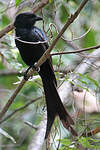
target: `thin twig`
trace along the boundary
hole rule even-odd
[[[92,27],[90,27],[84,34],[79,37],[75,38],[73,38],[72,40],[68,40],[66,41],[71,42],[81,39],[87,35],[90,31]],[[65,41],[67,40],[65,39],[64,39]]]
[[[7,116],[3,119],[0,121],[0,124],[7,120],[17,113],[18,112],[24,109],[30,105],[35,102],[41,98],[43,98],[41,96],[37,98],[30,101],[23,106],[14,110],[14,111]]]
[[[5,114],[8,110],[10,106],[19,92],[22,88],[26,82],[24,79],[23,79],[16,89],[15,90],[11,97],[10,97],[8,101],[5,105],[4,107],[0,113],[0,121],[2,119]]]
[[[0,31],[0,38],[1,38],[5,35],[10,31],[14,29],[13,23],[10,24],[4,28]]]
[[[82,49],[72,51],[66,52],[58,52],[50,54],[53,56],[56,55],[71,54],[78,53],[85,51],[96,49],[100,48],[100,45],[95,46]]]
[[[30,122],[28,121],[24,121],[25,124],[32,128],[36,130],[38,129],[38,126],[34,125]]]
[[[24,71],[20,72],[16,70],[12,70],[8,69],[10,70],[4,70],[0,71],[0,76],[10,76],[8,75],[13,76],[15,75],[16,77],[18,75],[19,76],[24,75]]]
[[[74,65],[64,66],[65,67],[61,66],[58,68],[57,66],[53,66],[54,70],[54,72],[60,72],[65,74],[73,71],[73,70],[76,66],[76,64],[72,64]],[[23,76],[25,71],[26,70],[24,70],[20,72],[16,70],[3,70],[1,71],[0,72],[0,76]]]
[[[48,1],[50,0],[42,0],[41,2],[37,4],[37,7],[34,7],[32,11],[35,13],[36,12],[41,9],[50,2]]]

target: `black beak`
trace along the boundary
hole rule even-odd
[[[39,16],[36,16],[35,21],[39,21],[44,19],[43,18]]]

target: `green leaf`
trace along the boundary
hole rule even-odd
[[[85,47],[88,47],[96,45],[96,31],[92,30],[90,30],[90,32],[84,37],[83,44]],[[88,30],[87,28],[86,31]],[[90,51],[89,50],[89,52],[90,52]]]
[[[22,0],[16,0],[16,5],[17,7]]]
[[[49,3],[52,3],[53,1],[54,0],[49,0]]]
[[[69,9],[65,7],[63,3],[60,8],[60,21],[61,19],[62,23],[65,23],[69,15],[68,10]]]
[[[93,84],[94,82],[94,85],[100,89],[100,87],[98,81],[97,81],[94,79],[87,75],[86,74],[87,79],[91,81]]]
[[[88,85],[88,83],[87,82],[80,79],[77,80],[82,81],[80,82],[86,85]]]
[[[79,75],[81,78],[77,80],[82,81],[80,82],[86,85],[91,84],[93,84],[100,89],[100,85],[99,85],[98,81],[92,78],[87,74],[85,74],[83,75],[79,73]]]
[[[83,137],[82,136],[79,140],[80,143],[85,147],[89,146],[89,143],[87,138]]]
[[[68,146],[73,143],[72,142],[70,139],[62,139],[60,140],[61,144]]]
[[[2,15],[2,25],[3,27],[9,24],[10,22],[9,18],[5,15]]]
[[[8,138],[14,143],[16,143],[15,139],[7,133],[7,132],[0,128],[0,134],[1,134],[7,138]]]

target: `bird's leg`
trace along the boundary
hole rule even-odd
[[[28,71],[30,70],[31,66],[29,67],[28,68],[24,73],[24,79],[27,81],[28,80],[27,75]]]
[[[34,70],[35,69],[38,73],[40,71],[40,67],[36,67],[37,63],[36,61],[33,66],[32,64],[32,69]]]
[[[40,70],[40,68],[38,67],[36,67],[37,62],[36,64],[35,62],[35,64],[29,67],[28,68],[24,73],[24,79],[27,81],[28,80],[27,75],[28,71],[32,68],[34,70],[35,69],[38,73]]]

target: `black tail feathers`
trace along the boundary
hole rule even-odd
[[[78,136],[77,135],[76,131],[71,127],[72,124],[73,126],[74,122],[70,115],[69,114],[65,109],[62,103],[56,88],[55,80],[55,76],[54,75],[51,71],[52,70],[48,70],[50,71],[49,73],[47,69],[47,72],[45,69],[44,72],[42,67],[42,71],[39,72],[40,75],[42,79],[45,95],[47,108],[47,126],[46,131],[45,138],[47,138],[50,132],[51,128],[56,116],[58,115],[64,127],[70,131],[74,136]],[[53,79],[54,77],[54,81]]]
[[[58,94],[56,87],[54,83],[50,81],[48,83],[47,79],[45,82],[43,79],[43,84],[46,98],[47,110],[47,126],[45,138],[47,138],[49,134],[53,123],[55,119],[56,115],[58,115],[64,127],[70,131],[74,136],[78,136],[77,135],[76,131],[70,126],[74,124],[74,122],[69,114],[65,109]]]

